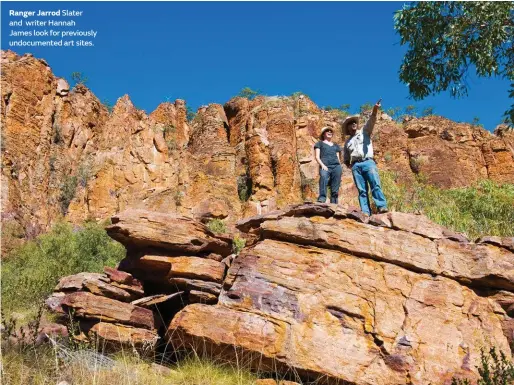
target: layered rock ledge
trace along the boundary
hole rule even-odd
[[[108,233],[127,247],[127,256],[117,269],[105,267],[105,274],[91,273],[81,273],[61,279],[53,294],[47,301],[47,306],[55,312],[66,315],[70,314],[79,321],[80,333],[76,338],[87,338],[99,341],[101,348],[118,349],[124,346],[133,347],[144,353],[153,352],[159,341],[159,329],[164,330],[177,311],[192,303],[212,304],[217,302],[227,265],[231,259],[232,239],[227,236],[216,236],[203,224],[182,216],[138,210],[128,210],[112,218],[112,225],[107,228]]]
[[[131,210],[115,216],[107,232],[127,247],[127,256],[116,269],[106,269],[106,275],[85,273],[62,279],[49,303],[57,310],[73,309],[76,316],[88,322],[87,337],[100,339],[116,346],[128,344],[156,348],[158,336],[167,348],[176,352],[193,350],[228,360],[243,360],[259,371],[295,372],[303,379],[331,384],[382,385],[413,384],[450,384],[453,376],[476,378],[481,348],[493,345],[511,357],[510,345],[514,340],[514,258],[512,238],[484,237],[474,242],[419,215],[394,212],[366,217],[360,212],[334,205],[305,203],[239,221],[237,226],[247,240],[247,245],[238,256],[231,255],[232,241],[230,236],[212,234],[204,224],[185,217],[142,210]]]
[[[514,255],[508,246],[512,240],[482,240],[476,243],[431,222],[425,216],[396,213],[383,214],[368,218],[332,205],[307,204],[292,206],[285,210],[243,220],[238,223],[239,229],[249,234],[254,243],[242,251],[228,271],[218,303],[214,306],[198,304],[188,306],[175,316],[168,329],[167,338],[176,349],[191,346],[232,357],[243,352],[254,355],[253,365],[284,370],[292,368],[306,378],[323,379],[329,383],[374,384],[421,384],[450,382],[453,376],[475,376],[481,347],[492,344],[510,355],[509,340],[512,336],[510,318],[495,299],[504,298],[503,307],[512,305],[510,293],[514,287]]]

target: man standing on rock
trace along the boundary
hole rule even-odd
[[[340,155],[341,149],[339,145],[332,142],[333,136],[333,130],[329,127],[323,127],[321,131],[320,140],[314,145],[315,153],[315,158],[320,167],[319,193],[318,202],[325,203],[327,195],[327,187],[330,183],[330,203],[338,204],[338,194],[341,181],[342,171]]]
[[[343,134],[351,136],[345,143],[343,151],[344,163],[352,170],[353,178],[359,194],[359,201],[361,209],[366,215],[371,215],[371,210],[368,193],[368,185],[371,190],[371,194],[379,213],[384,213],[388,211],[386,199],[382,191],[377,166],[373,159],[373,148],[371,138],[372,131],[376,122],[378,110],[381,106],[380,99],[374,106],[371,116],[363,127],[359,129],[359,115],[352,116],[345,119],[343,123]]]

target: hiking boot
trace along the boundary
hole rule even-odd
[[[378,208],[378,212],[379,214],[388,213],[388,209],[385,207],[381,207],[383,208]]]

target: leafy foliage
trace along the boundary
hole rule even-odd
[[[431,106],[424,108],[421,114],[421,116],[430,116],[434,114],[434,107]]]
[[[360,106],[359,111],[362,114],[373,109],[373,104],[369,103],[364,103],[364,104]]]
[[[218,219],[211,219],[207,224],[208,229],[214,233],[217,234],[222,234],[227,232],[227,228],[225,224],[222,220]]]
[[[480,122],[480,118],[476,116],[473,119],[472,123],[471,123],[472,125],[478,127],[482,127],[483,129],[483,125]]]
[[[241,175],[243,176],[238,176],[237,181],[238,195],[241,202],[246,202],[250,198],[252,191],[252,178],[247,175]]]
[[[178,147],[175,136],[173,135],[176,133],[176,129],[174,125],[172,124],[167,124],[162,127],[163,136],[165,140],[168,149],[168,153],[170,153],[175,150],[179,148]]]
[[[44,234],[12,251],[2,262],[2,309],[22,309],[29,308],[47,297],[55,286],[61,277],[85,271],[92,272],[101,272],[104,266],[113,266],[125,256],[125,250],[122,245],[112,240],[101,226],[95,223],[90,222],[78,229],[73,229],[71,225],[66,223],[57,223],[49,233]]]
[[[417,108],[413,105],[409,105],[405,107],[405,114],[409,116],[417,116]]]
[[[110,115],[112,113],[114,108],[114,104],[108,99],[103,99],[101,103],[106,107]]]
[[[336,112],[339,117],[342,118],[346,117],[346,116],[350,115],[350,104],[344,104],[338,107],[328,106],[327,106],[323,108],[327,111],[331,111]]]
[[[385,110],[385,113],[393,118],[393,120],[398,121],[400,118],[402,114],[402,108],[400,107],[392,107]]]
[[[188,121],[192,121],[196,116],[197,115],[194,111],[190,106],[187,106],[186,111],[186,118]]]
[[[235,254],[239,254],[240,252],[244,247],[246,243],[246,240],[243,238],[241,238],[237,235],[236,235],[233,240],[233,253]]]
[[[246,87],[239,92],[238,96],[246,98],[250,100],[252,100],[261,93],[259,92],[261,91],[250,89],[252,88]]]
[[[60,192],[59,201],[61,209],[62,215],[66,215],[70,204],[74,197],[75,197],[76,189],[78,185],[78,179],[76,175],[66,175],[63,181],[60,186]]]
[[[301,91],[297,91],[291,94],[291,98],[296,99],[298,99],[301,95],[302,97],[302,95],[307,97],[309,96],[305,93]]]
[[[514,363],[507,358],[505,354],[501,351],[498,353],[495,347],[491,347],[487,353],[485,350],[481,350],[481,361],[480,366],[477,367],[480,377],[478,381],[477,385],[508,385],[514,383]],[[451,385],[471,385],[471,381],[467,379],[461,379],[453,378]]]
[[[82,72],[73,72],[71,75],[71,77],[75,85],[81,84],[85,85],[87,83],[88,79]]]
[[[445,190],[428,184],[420,177],[408,185],[400,183],[396,174],[391,172],[380,171],[382,187],[387,198],[390,210],[406,212],[422,212],[435,222],[459,232],[463,232],[473,239],[485,235],[514,236],[514,207],[512,203],[514,199],[514,185],[510,184],[499,185],[489,180],[482,181],[471,187]]]
[[[56,124],[55,123],[52,127],[52,129],[53,143],[57,144],[61,144],[64,143],[64,139],[62,135],[62,130],[60,125]]]
[[[514,2],[456,2],[444,1],[440,2],[429,1],[408,4],[394,14],[394,27],[401,37],[400,44],[409,46],[400,69],[400,80],[409,86],[410,95],[418,101],[429,95],[449,90],[453,97],[467,96],[468,87],[465,78],[470,68],[475,68],[479,77],[497,76],[508,79],[512,82],[509,96],[514,98],[514,47],[512,43],[514,36]],[[505,114],[510,123],[514,122],[514,104]]]

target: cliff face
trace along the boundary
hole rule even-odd
[[[240,363],[261,372],[293,373],[304,381],[314,380],[324,384],[387,385],[450,384],[453,377],[477,378],[481,347],[494,346],[510,357],[514,333],[514,244],[512,238],[486,237],[474,243],[420,215],[393,212],[364,218],[337,205],[321,204],[300,204],[278,211],[238,221],[237,227],[249,242],[239,255],[231,255],[232,239],[225,235],[214,235],[201,223],[178,215],[139,210],[129,210],[113,217],[113,224],[107,228],[109,235],[127,246],[127,256],[116,270],[106,268],[105,274],[79,274],[61,279],[47,304],[59,314],[74,310],[84,336],[99,341],[104,348],[133,347],[145,353],[156,349],[175,354],[193,349],[198,354]]]
[[[84,86],[79,85],[70,90],[65,80],[54,77],[47,63],[30,55],[20,56],[6,50],[2,55],[2,140],[3,145],[2,184],[2,219],[20,222],[29,234],[45,229],[60,215],[77,223],[89,218],[105,219],[125,208],[134,207],[176,212],[202,220],[220,218],[231,224],[241,217],[260,214],[317,196],[318,168],[313,158],[312,148],[322,126],[334,127],[336,142],[343,143],[337,112],[322,110],[306,97],[258,97],[252,100],[236,97],[223,106],[214,104],[199,109],[195,119],[187,122],[185,101],[162,103],[149,116],[134,107],[127,95],[119,99],[111,112]],[[455,123],[440,117],[413,119],[400,126],[383,113],[379,118],[373,137],[379,167],[397,172],[405,181],[421,172],[430,182],[443,187],[462,187],[482,178],[514,183],[514,134],[503,131],[498,136],[471,125]],[[351,174],[345,171],[341,188],[341,203],[357,205]]]

